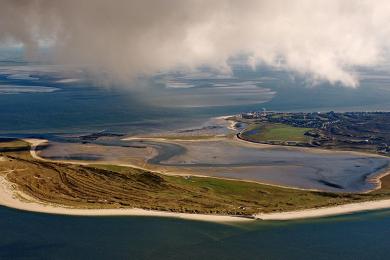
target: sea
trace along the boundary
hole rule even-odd
[[[190,221],[166,218],[144,217],[82,217],[51,215],[26,212],[0,207],[0,259],[319,259],[388,259],[390,224],[390,211],[383,211],[317,219],[294,221],[258,221],[248,224],[224,224]]]
[[[105,81],[103,85],[94,74],[84,69],[68,65],[61,66],[48,63],[25,61],[20,50],[0,50],[0,136],[24,136],[35,137],[103,132],[126,134],[149,133],[198,125],[212,117],[259,110],[290,111],[390,111],[390,74],[387,66],[371,69],[357,68],[356,74],[360,77],[360,86],[353,88],[309,79],[274,68],[260,67],[252,69],[237,61],[232,62],[232,71],[228,73],[218,72],[206,67],[193,71],[162,72],[150,77],[127,82]],[[390,211],[385,210],[333,217],[294,221],[256,221],[244,224],[226,224],[151,217],[81,217],[41,214],[0,207],[0,259],[336,259],[388,259],[390,227]]]

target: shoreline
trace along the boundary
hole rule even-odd
[[[42,202],[28,195],[17,189],[16,185],[6,179],[6,177],[0,176],[0,204],[7,207],[32,212],[37,212],[51,214],[77,216],[131,216],[154,217],[179,218],[180,219],[200,221],[228,223],[233,223],[253,221],[254,217],[248,216],[219,215],[203,214],[198,214],[174,212],[152,210],[148,210],[139,208],[117,208],[113,209],[105,208],[100,209],[74,208],[51,204]],[[41,144],[48,142],[46,139],[34,139],[21,139],[24,141],[30,143],[31,146],[30,153],[33,158],[42,161],[55,162],[57,161],[47,160],[39,156],[36,152],[36,148]],[[85,163],[58,161],[60,163],[64,163],[88,165],[88,163]]]
[[[231,222],[257,220],[288,220],[325,217],[329,216],[342,215],[360,212],[378,210],[390,208],[390,199],[360,202],[327,207],[307,209],[294,211],[269,213],[260,213],[253,215],[253,218],[248,217],[221,215],[193,214],[189,213],[179,213],[159,211],[154,211],[135,208],[133,209],[84,209],[70,208],[43,204],[39,202],[33,207],[13,196],[13,201],[16,200],[23,204],[16,208],[24,210],[55,214],[89,216],[141,216],[168,217],[217,222]],[[44,139],[22,139],[31,144],[30,154],[35,159],[43,161],[57,162],[40,157],[36,152],[36,147],[49,141]],[[385,176],[390,174],[388,170],[370,178],[378,185],[375,190],[379,189],[381,185],[380,179]],[[58,161],[60,163],[66,163],[87,165],[90,163]],[[2,189],[6,186],[2,180]],[[0,196],[0,204],[4,204]],[[9,204],[8,207],[14,207],[14,205]],[[130,164],[124,166],[132,167]],[[167,174],[171,176],[176,174]],[[21,197],[26,196],[23,193]],[[249,143],[249,142],[243,140],[244,142]],[[12,184],[8,184],[10,187]],[[16,193],[20,193],[18,190]]]
[[[344,215],[355,213],[379,210],[388,209],[390,208],[390,199],[384,199],[386,200],[367,201],[363,202],[353,203],[329,207],[325,207],[293,211],[286,212],[264,213],[260,213],[255,215],[255,219],[266,220],[293,220],[300,219],[317,218]]]
[[[254,219],[238,216],[216,215],[181,213],[160,211],[149,210],[137,208],[100,209],[70,208],[58,205],[45,204],[40,202],[32,201],[24,201],[27,197],[19,191],[11,190],[5,191],[6,180],[0,179],[1,186],[0,193],[0,204],[7,207],[30,212],[35,212],[58,215],[77,216],[128,216],[151,217],[180,218],[179,219],[202,221],[213,222],[230,223],[250,221]],[[18,198],[20,196],[23,200]]]
[[[104,208],[100,209],[74,208],[51,204],[42,202],[18,190],[16,185],[6,179],[6,177],[0,176],[0,205],[11,208],[24,211],[35,212],[58,215],[79,216],[128,216],[151,217],[180,218],[180,219],[211,222],[228,223],[235,223],[252,221],[254,219],[247,216],[219,215],[197,214],[172,212],[164,211],[149,210],[137,208]]]
[[[263,221],[285,221],[302,219],[321,218],[325,217],[338,216],[377,210],[390,209],[390,199],[352,203],[334,206],[308,209],[292,211],[269,213],[260,213],[250,216],[215,215],[172,212],[151,210],[136,208],[100,209],[95,209],[73,208],[45,203],[33,198],[17,189],[15,184],[7,181],[5,177],[0,177],[0,205],[24,211],[58,215],[77,216],[123,216],[146,217],[154,217],[175,218],[187,220],[201,221],[231,224],[237,223],[250,222],[258,220]]]

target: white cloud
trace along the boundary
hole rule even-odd
[[[124,80],[133,78],[139,75],[150,74],[180,67],[193,68],[206,64],[225,72],[230,70],[226,61],[232,56],[244,53],[249,55],[248,64],[255,66],[259,63],[275,66],[302,74],[314,81],[326,80],[332,83],[341,83],[347,86],[357,86],[359,78],[355,71],[356,67],[375,66],[387,61],[387,55],[390,44],[390,2],[383,0],[288,0],[215,0],[211,1],[199,0],[116,0],[112,1],[100,0],[86,0],[82,1],[70,0],[1,0],[0,19],[0,42],[20,42],[24,44],[30,56],[34,56],[34,51],[41,42],[48,43],[55,49],[54,56],[56,60],[89,67],[96,71],[105,70],[112,78]]]

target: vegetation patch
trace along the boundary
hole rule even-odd
[[[296,113],[278,112],[247,113],[233,119],[239,122],[243,122],[250,125],[240,137],[248,141],[261,142],[266,142],[271,144],[294,145],[291,140],[298,141],[295,145],[314,147],[319,147],[327,149],[347,150],[351,150],[374,153],[390,156],[390,112],[352,112],[338,113],[331,111],[326,113],[313,113],[300,112]],[[280,125],[293,127],[290,129],[279,129],[275,125]],[[310,138],[310,142],[305,144],[305,138]],[[280,140],[277,142],[270,142],[271,139]],[[300,135],[301,130],[307,137]]]
[[[248,127],[241,135],[245,139],[250,141],[261,142],[277,141],[284,142],[301,142],[306,143],[310,141],[310,137],[304,134],[312,129],[310,128],[294,127],[289,125],[276,123],[271,124],[269,123],[265,124],[259,123],[257,124],[253,124]]]

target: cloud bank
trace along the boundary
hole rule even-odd
[[[0,0],[0,43],[18,43],[24,46],[28,56],[33,57],[40,45],[48,45],[52,47],[52,58],[59,62],[85,66],[96,71],[105,71],[113,78],[125,80],[142,75],[149,75],[157,72],[179,68],[195,68],[202,65],[206,65],[223,70],[229,70],[227,62],[230,57],[243,54],[248,55],[248,65],[263,64],[280,67],[304,75],[315,81],[322,80],[354,87],[358,85],[358,76],[354,71],[361,66],[374,66],[385,62],[390,45],[390,2],[383,0],[295,0],[291,1],[279,0],[164,0],[65,0]]]

